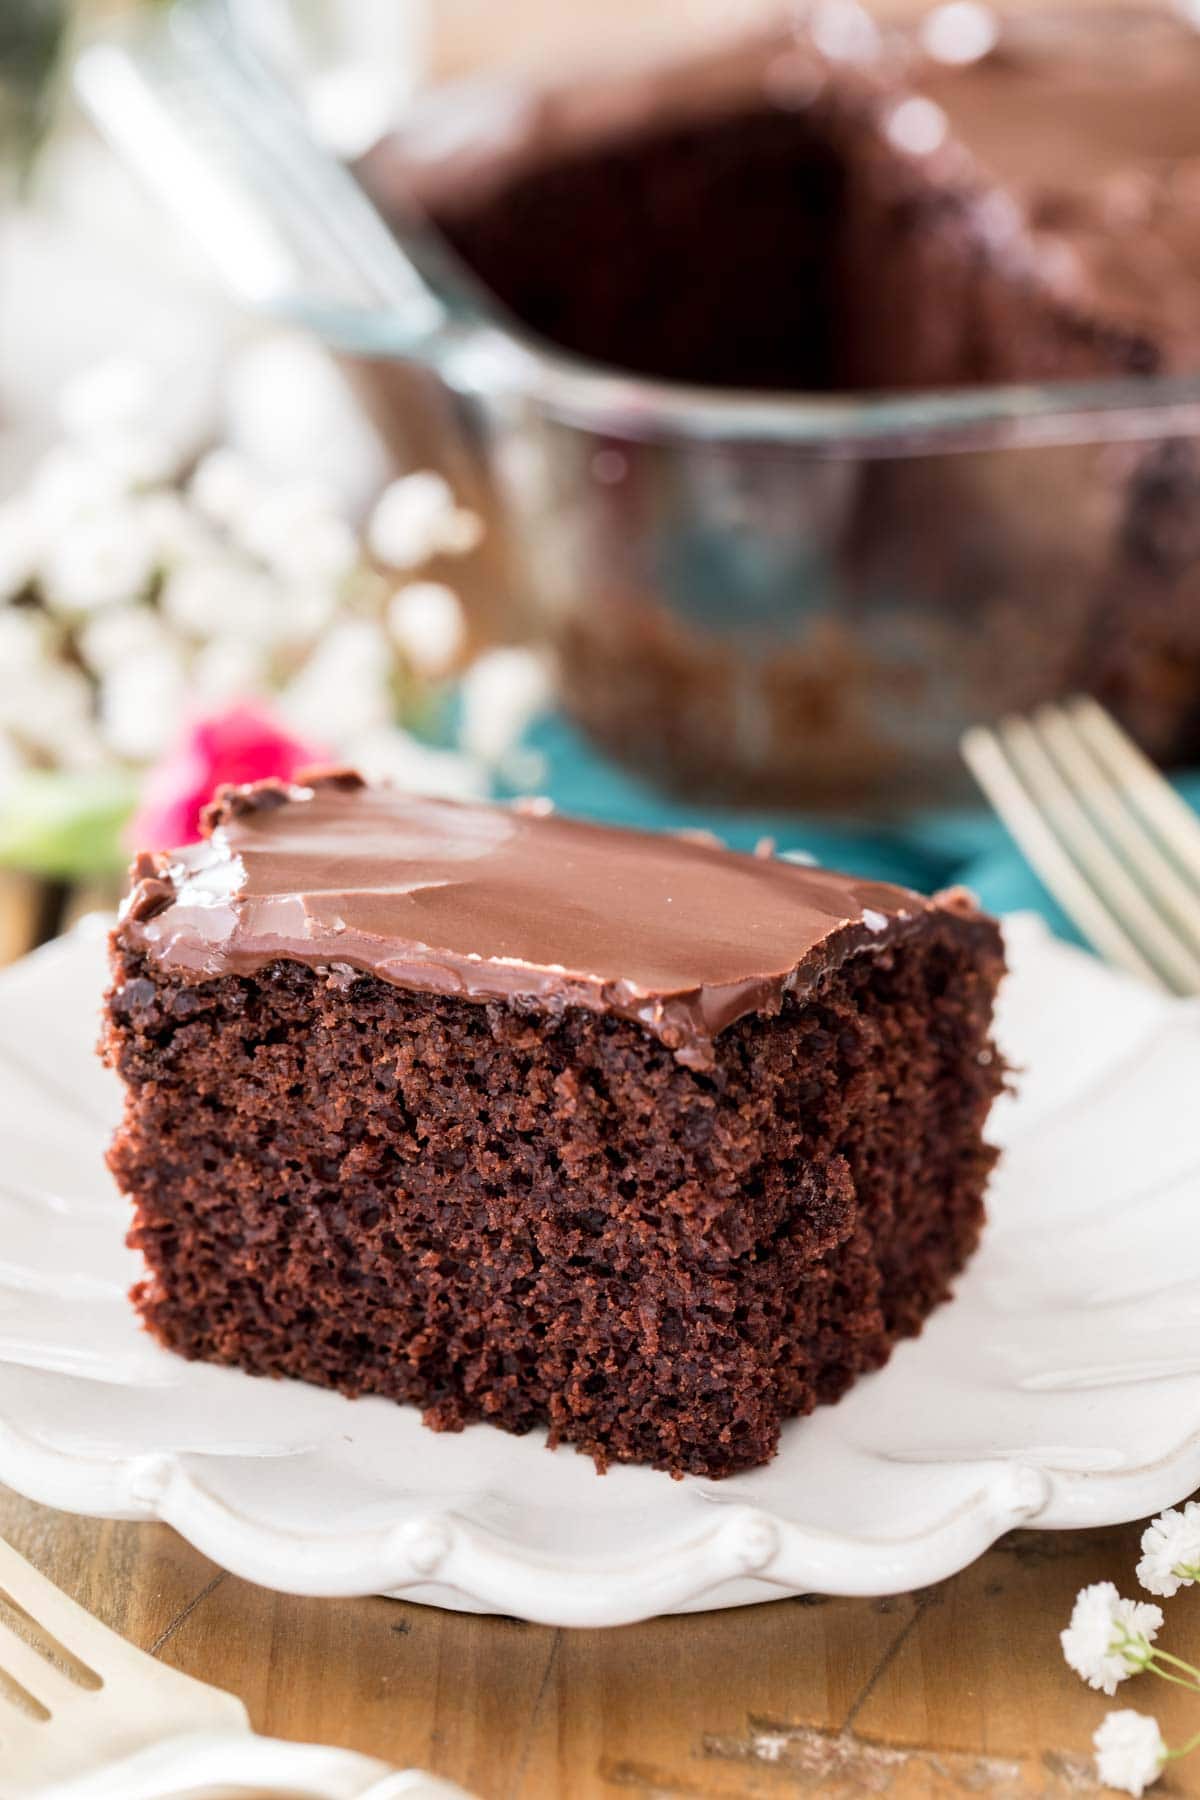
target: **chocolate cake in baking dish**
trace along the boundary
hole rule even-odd
[[[894,815],[970,793],[956,746],[969,725],[1086,691],[1101,699],[1159,762],[1200,760],[1200,443],[1189,393],[1170,395],[1163,380],[1200,368],[1200,33],[1180,6],[1056,6],[1000,14],[973,3],[915,9],[909,21],[877,30],[857,5],[821,0],[750,29],[739,11],[726,37],[562,81],[508,80],[473,108],[433,97],[363,161],[362,179],[411,242],[434,238],[529,338],[607,370],[700,389],[707,411],[683,432],[650,391],[544,424],[522,466],[548,469],[538,518],[516,517],[512,614],[531,603],[559,657],[565,706],[609,755],[700,798]],[[787,402],[781,438],[754,442],[743,392]],[[367,386],[402,451],[410,421],[378,367]],[[494,538],[514,509],[506,477]]]
[[[109,1159],[135,1210],[132,1237],[148,1268],[134,1298],[150,1331],[182,1355],[418,1404],[436,1429],[483,1418],[518,1433],[540,1425],[594,1455],[718,1477],[769,1459],[785,1419],[837,1398],[943,1301],[979,1235],[992,1153],[981,1133],[1003,1073],[988,1034],[1003,958],[998,928],[960,891],[935,897],[685,840],[602,828],[533,812],[419,799],[336,772],[220,792],[203,844],[140,861],[114,937],[103,1053],[125,1083],[126,1111]]]

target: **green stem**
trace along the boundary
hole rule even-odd
[[[1200,1684],[1171,1673],[1164,1669],[1156,1667],[1152,1663],[1145,1666],[1145,1672],[1149,1672],[1168,1683],[1184,1687],[1188,1691],[1194,1693],[1200,1693]]]
[[[1184,1744],[1175,1749],[1166,1751],[1163,1761],[1179,1759],[1193,1752],[1200,1744],[1200,1731]]]
[[[1183,1670],[1191,1677],[1192,1683],[1200,1687],[1200,1670],[1193,1665],[1155,1646],[1151,1646],[1149,1656],[1151,1661],[1160,1660],[1168,1663],[1175,1667]]]

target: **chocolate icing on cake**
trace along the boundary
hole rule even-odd
[[[577,1005],[639,1021],[693,1067],[711,1066],[715,1034],[750,1012],[777,1009],[785,992],[840,964],[850,952],[884,946],[938,905],[961,911],[970,905],[960,894],[931,901],[901,888],[674,838],[600,827],[526,811],[419,798],[341,776],[286,788],[277,783],[224,791],[210,815],[206,842],[134,866],[137,881],[124,910],[123,938],[169,968],[202,977],[252,973],[278,959],[371,974],[403,988],[476,1000],[532,1002],[550,1011]]]

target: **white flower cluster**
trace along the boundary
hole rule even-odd
[[[0,505],[0,778],[25,766],[70,771],[154,763],[177,734],[182,716],[253,698],[267,698],[287,728],[371,773],[461,792],[479,792],[489,763],[506,754],[546,692],[541,664],[523,652],[500,651],[476,660],[464,699],[464,730],[471,756],[429,752],[398,727],[427,701],[432,688],[464,667],[469,637],[459,597],[444,581],[424,578],[426,564],[474,549],[482,528],[440,476],[424,471],[401,477],[382,494],[365,529],[366,552],[333,495],[312,483],[273,480],[229,447],[214,449],[180,483],[177,453],[154,433],[154,389],[144,369],[122,360],[72,382],[60,401],[62,437],[36,464],[21,490]]]
[[[1123,1680],[1147,1671],[1200,1696],[1200,1669],[1155,1645],[1164,1618],[1158,1605],[1122,1598],[1111,1581],[1087,1586],[1078,1593],[1068,1627],[1060,1634],[1065,1660],[1090,1685],[1111,1696]],[[1155,1718],[1126,1709],[1110,1712],[1094,1734],[1097,1773],[1104,1784],[1139,1797],[1160,1776],[1167,1762],[1200,1749],[1200,1732],[1175,1750],[1168,1749]],[[1143,1534],[1137,1576],[1149,1592],[1169,1597],[1200,1579],[1200,1502],[1190,1501],[1181,1509],[1172,1507],[1150,1522]]]
[[[1088,1586],[1079,1592],[1068,1627],[1060,1635],[1066,1663],[1091,1686],[1111,1696],[1120,1682],[1148,1666],[1151,1645],[1164,1619],[1160,1608],[1151,1604],[1121,1598],[1111,1581]]]
[[[1129,1709],[1110,1712],[1095,1733],[1093,1740],[1099,1777],[1105,1784],[1138,1796],[1161,1775],[1167,1752],[1157,1722],[1152,1718]]]
[[[1200,1578],[1200,1502],[1192,1500],[1181,1509],[1171,1508],[1150,1523],[1142,1537],[1142,1555],[1136,1570],[1138,1579],[1149,1592],[1171,1598],[1183,1585],[1190,1585]]]

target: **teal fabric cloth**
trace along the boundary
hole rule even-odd
[[[731,847],[750,850],[762,837],[774,838],[778,850],[805,850],[823,864],[927,891],[960,882],[971,888],[990,912],[1036,909],[1063,937],[1079,942],[1077,934],[989,810],[982,806],[917,814],[890,829],[769,810],[751,812],[687,803],[671,798],[601,756],[561,715],[541,718],[527,735],[526,745],[544,759],[545,777],[539,786],[562,812],[599,821],[662,830],[709,828]],[[1189,802],[1200,810],[1199,771],[1180,776],[1174,785]]]

